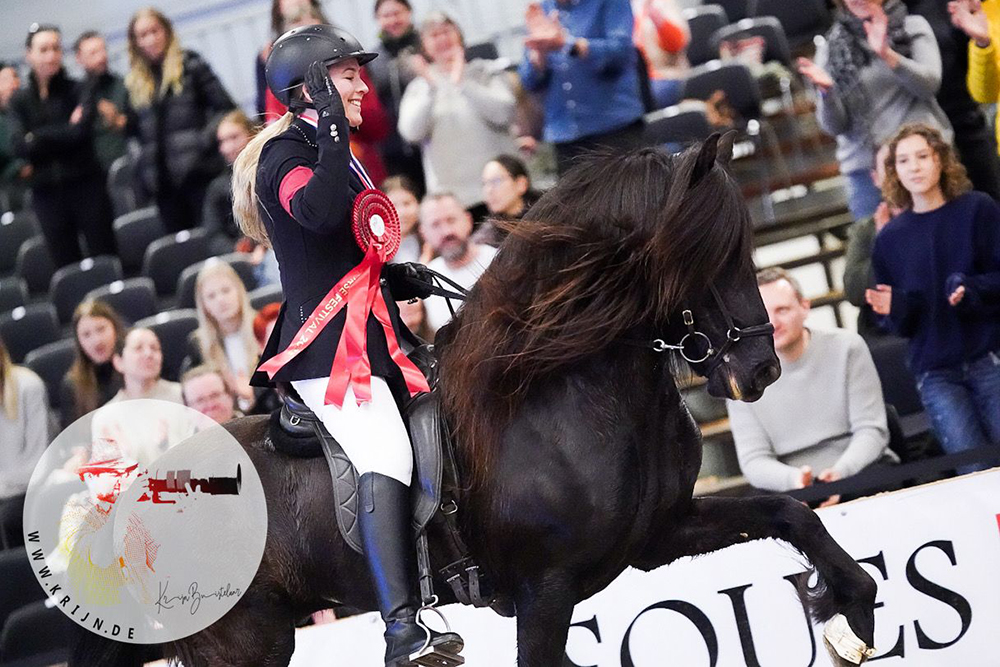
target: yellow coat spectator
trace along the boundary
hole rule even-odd
[[[994,104],[1000,100],[1000,23],[1000,0],[952,0],[948,6],[953,24],[969,36],[969,67],[967,75],[967,84],[972,98],[982,104]],[[1000,133],[998,131],[998,144],[1000,144]],[[1000,131],[1000,123],[996,127]]]

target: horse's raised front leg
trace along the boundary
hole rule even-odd
[[[824,635],[835,661],[840,665],[860,664],[871,655],[874,642],[874,610],[877,584],[830,535],[814,512],[800,502],[782,494],[744,498],[697,498],[692,501],[692,513],[651,542],[645,553],[632,565],[648,570],[687,556],[703,554],[751,540],[770,538],[783,540],[799,550],[810,560],[820,579],[817,587],[805,592],[803,598],[816,622],[828,622]]]
[[[550,572],[534,580],[522,583],[515,597],[517,629],[517,667],[562,667],[570,623],[575,601],[572,577],[565,573]]]

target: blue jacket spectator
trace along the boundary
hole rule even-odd
[[[528,28],[525,57],[519,71],[525,88],[543,95],[545,111],[544,139],[555,144],[560,173],[565,171],[572,159],[583,152],[601,146],[628,148],[636,144],[641,137],[643,108],[636,71],[637,55],[632,39],[634,18],[629,3],[619,0],[546,0],[529,6],[526,17]]]

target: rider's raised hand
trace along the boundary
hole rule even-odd
[[[313,62],[307,70],[304,78],[307,92],[312,100],[315,108],[321,118],[331,117],[335,118],[346,117],[344,105],[340,93],[330,78],[327,67],[319,62]]]

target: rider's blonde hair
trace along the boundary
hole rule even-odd
[[[240,153],[234,163],[231,182],[234,217],[245,235],[266,246],[271,246],[261,215],[256,189],[257,172],[261,151],[267,142],[288,129],[294,119],[292,111],[286,114],[257,134]]]

